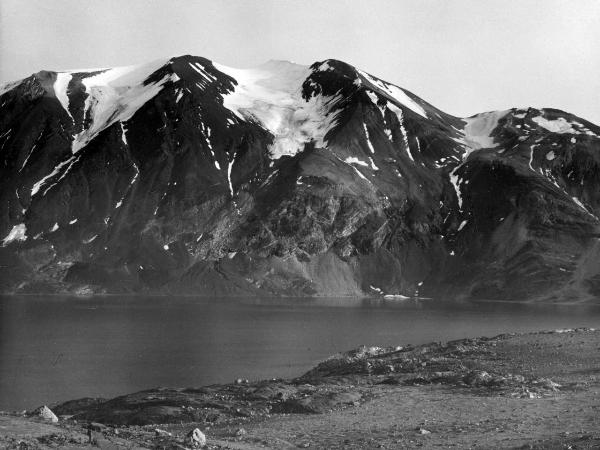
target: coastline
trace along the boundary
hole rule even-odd
[[[251,449],[256,448],[438,448],[453,446],[461,448],[597,448],[600,444],[600,330],[581,328],[485,337],[404,347],[362,348],[333,356],[297,378],[256,381],[237,380],[233,383],[192,388],[156,388],[102,401],[80,399],[49,407],[60,419],[58,423],[17,413],[1,413],[0,418],[0,448],[7,448],[123,448],[191,448],[185,442],[185,434],[197,427],[206,434],[209,448]],[[88,436],[89,423],[95,427]]]

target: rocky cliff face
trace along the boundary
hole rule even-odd
[[[600,127],[556,109],[514,109],[458,118],[446,114],[411,93],[342,62],[329,60],[306,67],[276,60],[249,70],[230,69],[199,57],[183,56],[139,66],[81,72],[42,72],[0,88],[0,289],[4,292],[142,292],[211,295],[447,295],[517,299],[582,299],[600,292],[599,210],[600,206]]]

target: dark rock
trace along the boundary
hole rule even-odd
[[[292,398],[273,406],[273,412],[282,413],[317,414],[349,405],[354,406],[355,402],[359,402],[363,396],[359,393],[351,392],[343,392],[339,393],[326,393],[310,395],[302,398]]]
[[[485,371],[472,371],[468,373],[463,377],[464,383],[470,386],[486,386],[491,382],[493,378],[490,374]]]

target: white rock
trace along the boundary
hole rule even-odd
[[[40,417],[53,423],[57,423],[59,420],[57,416],[45,405],[44,405],[35,409],[31,414],[31,415]]]
[[[203,432],[196,428],[190,431],[186,437],[186,443],[190,445],[195,448],[202,448],[206,446],[206,437]]]

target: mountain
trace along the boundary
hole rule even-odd
[[[600,294],[600,128],[583,119],[556,109],[509,109],[460,118],[444,113],[408,91],[335,59],[306,66],[276,60],[252,69],[232,69],[195,56],[181,56],[137,66],[63,72],[44,71],[0,87],[0,290],[5,293],[63,292],[140,293],[215,295],[357,296],[416,295],[537,300],[582,300]]]

